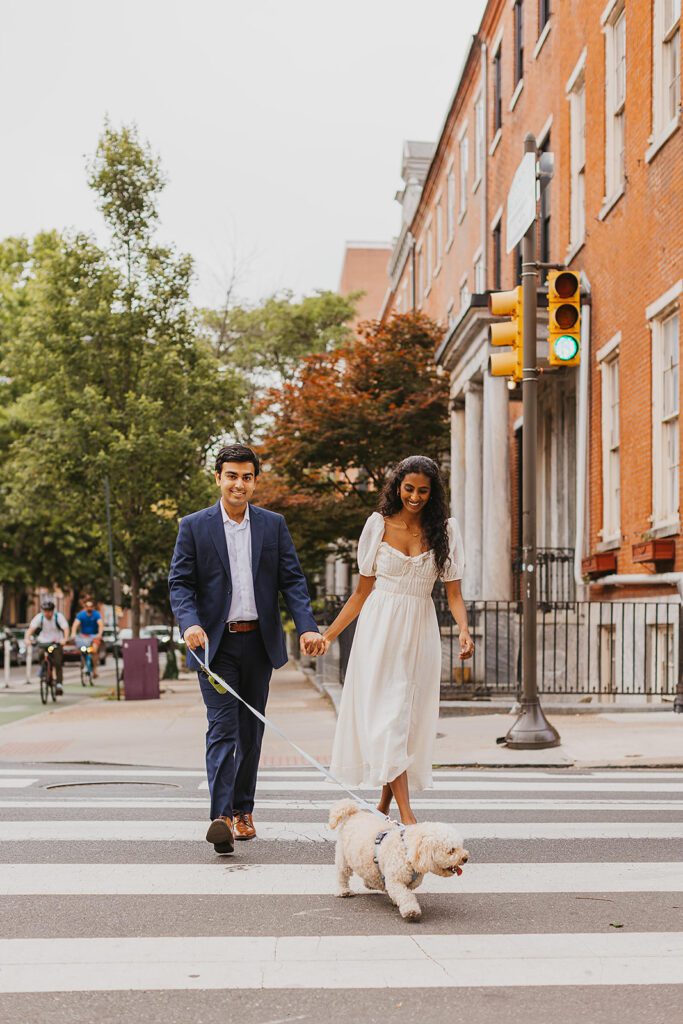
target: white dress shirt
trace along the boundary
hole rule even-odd
[[[251,562],[251,543],[250,512],[248,504],[241,524],[237,523],[230,518],[221,500],[220,504],[232,579],[232,598],[229,612],[228,621],[253,621],[258,619],[254,590]]]

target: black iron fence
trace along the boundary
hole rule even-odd
[[[576,696],[655,698],[675,695],[680,672],[683,620],[679,601],[646,600],[634,602],[566,601],[540,605],[537,618],[538,692],[570,698]],[[467,603],[470,628],[476,644],[474,657],[466,662],[459,660],[458,631],[449,610],[443,590],[436,589],[433,597],[441,630],[442,654],[442,699],[489,699],[518,696],[521,678],[522,607],[519,601],[475,601]],[[326,670],[342,682],[353,635],[350,627],[326,659]],[[330,623],[343,603],[343,597],[327,598],[320,621]]]
[[[539,606],[545,605],[573,603],[575,599],[574,564],[574,548],[538,548],[537,553],[537,597]],[[512,564],[514,595],[517,600],[522,600],[522,548],[514,548]]]

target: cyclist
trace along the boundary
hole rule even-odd
[[[55,648],[52,655],[55,670],[57,695],[61,695],[63,691],[63,646],[67,641],[69,634],[68,622],[62,614],[55,611],[55,603],[50,599],[44,599],[41,603],[41,611],[31,621],[25,635],[25,641],[28,645],[34,642],[34,638],[41,644],[54,644]]]
[[[97,678],[98,674],[99,650],[102,640],[104,621],[99,611],[95,608],[95,603],[91,598],[87,598],[84,604],[84,608],[76,615],[72,627],[72,635],[78,646],[93,646],[93,677]]]

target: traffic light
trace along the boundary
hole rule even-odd
[[[548,336],[549,347],[548,362],[554,366],[575,366],[580,364],[580,323],[581,319],[580,306],[580,279],[578,273],[566,270],[548,272],[548,307],[549,313]]]
[[[505,322],[490,324],[489,329],[489,342],[495,346],[511,346],[511,352],[495,353],[489,357],[489,373],[493,376],[503,376],[510,377],[517,382],[521,381],[523,376],[523,312],[522,287],[518,286],[510,291],[493,293],[489,295],[488,307],[491,314],[497,316],[505,316],[511,318]]]

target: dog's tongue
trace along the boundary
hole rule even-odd
[[[456,870],[456,874],[459,876],[463,874],[462,868],[458,866],[455,870]]]

